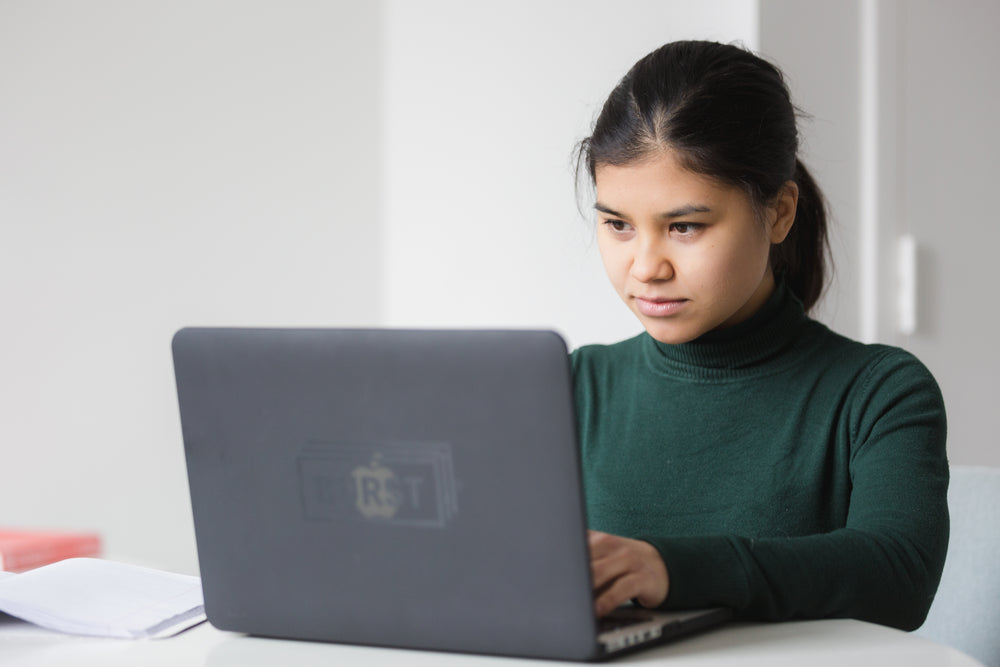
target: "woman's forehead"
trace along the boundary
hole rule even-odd
[[[746,199],[742,190],[686,168],[672,154],[663,154],[643,160],[622,165],[598,165],[595,170],[595,184],[598,208],[605,210],[634,205],[644,202],[661,207],[664,213],[679,215],[733,204],[736,199]]]

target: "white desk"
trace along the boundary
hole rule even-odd
[[[59,635],[11,620],[0,620],[0,665],[6,667],[145,666],[174,665],[217,667],[244,667],[290,665],[309,667],[354,666],[500,667],[506,665],[543,665],[550,667],[566,663],[373,648],[256,638],[219,631],[205,623],[173,638],[158,640],[108,640]],[[803,667],[982,667],[978,662],[956,650],[896,630],[857,621],[837,620],[775,624],[733,624],[668,645],[622,658],[611,664],[637,663],[675,667]]]

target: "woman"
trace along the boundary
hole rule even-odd
[[[580,347],[572,355],[587,495],[596,608],[601,616],[630,598],[647,607],[678,608],[728,606],[747,619],[853,617],[911,630],[921,625],[937,587],[947,547],[945,408],[934,378],[912,355],[893,347],[861,344],[837,335],[807,316],[823,290],[826,231],[824,196],[797,157],[796,113],[779,70],[739,47],[706,42],[678,42],[661,47],[638,62],[614,89],[578,155],[595,186],[599,249],[610,281],[646,331],[617,345]]]

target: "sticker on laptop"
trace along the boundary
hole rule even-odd
[[[374,443],[370,444],[323,442],[307,443],[298,459],[298,474],[305,518],[312,520],[356,520],[392,525],[443,528],[457,514],[457,492],[450,445],[446,443]]]

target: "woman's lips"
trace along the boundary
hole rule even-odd
[[[673,315],[679,312],[688,303],[688,299],[670,299],[654,298],[634,297],[638,309],[641,314],[652,317],[664,317]]]

